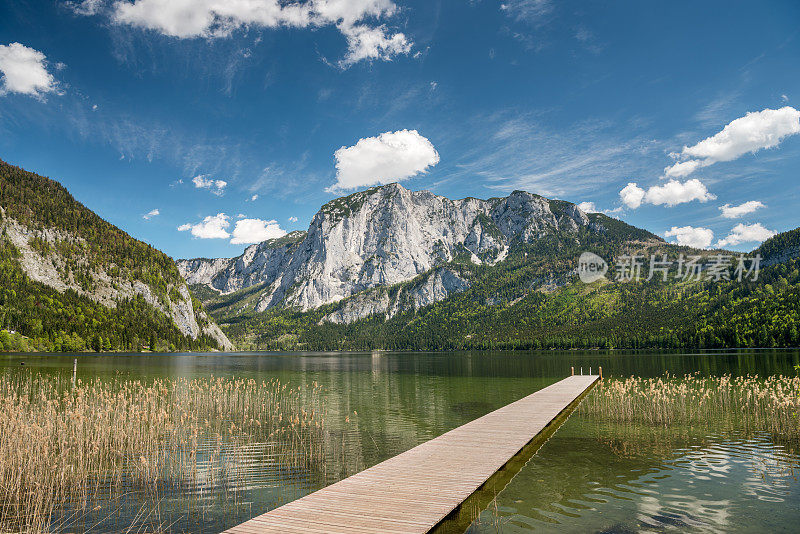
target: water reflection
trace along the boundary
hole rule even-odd
[[[792,372],[792,367],[800,362],[800,352],[768,349],[748,349],[687,353],[657,353],[578,351],[509,352],[505,351],[420,353],[384,352],[362,353],[301,353],[163,354],[46,354],[0,355],[0,368],[18,366],[23,361],[29,366],[50,372],[71,370],[73,357],[79,359],[79,376],[98,376],[120,373],[136,376],[215,376],[260,377],[286,373],[310,375],[369,372],[376,375],[389,373],[447,377],[460,376],[477,376],[502,378],[547,377],[554,378],[568,375],[572,366],[576,369],[602,366],[605,375],[650,377],[663,375],[665,371],[679,375],[696,372],[702,375],[738,375],[753,374],[766,375]]]
[[[539,451],[469,528],[468,532],[662,532],[666,531],[745,532],[790,531],[800,518],[800,487],[796,476],[800,461],[795,446],[776,443],[766,434],[746,437],[714,436],[674,439],[657,430],[641,427],[638,439],[629,430],[625,434],[626,448],[615,448],[614,427],[602,426],[574,415]]]
[[[224,469],[244,476],[228,476],[209,462],[199,461],[197,472],[186,474],[179,488],[165,492],[156,520],[148,524],[171,525],[172,531],[217,532],[375,464],[563,378],[574,368],[602,366],[606,375],[658,376],[667,371],[677,375],[698,371],[702,374],[787,374],[800,360],[798,351],[731,351],[690,354],[666,353],[654,354],[546,351],[539,353],[500,352],[448,353],[281,354],[69,355],[13,355],[0,357],[0,372],[20,372],[20,362],[24,360],[26,372],[71,375],[73,358],[77,356],[79,379],[119,376],[149,380],[158,377],[242,377],[266,380],[273,378],[294,385],[320,383],[324,388],[327,411],[326,461],[323,477],[306,471],[282,469],[269,443],[209,443],[207,452],[237,448]],[[768,436],[695,436],[688,430],[657,435],[632,432],[625,426],[600,425],[573,415],[528,463],[470,530],[474,532],[591,531],[619,532],[680,530],[773,531],[800,522],[800,500],[796,478],[798,455],[789,445],[771,442]],[[74,523],[72,530],[119,531],[141,512],[141,495],[131,486],[120,501],[106,501],[102,509]],[[210,493],[211,484],[231,492],[233,505],[223,505],[219,492]],[[116,521],[108,520],[108,508],[121,510]]]

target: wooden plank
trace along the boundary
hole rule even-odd
[[[228,530],[228,534],[259,534],[273,532],[286,532],[425,533],[442,521],[541,432],[544,428],[594,384],[599,377],[594,375],[578,375],[567,378],[341,481],[261,515]]]

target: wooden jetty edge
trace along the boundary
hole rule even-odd
[[[290,533],[424,533],[431,530],[455,510],[565,410],[584,394],[600,377],[596,375],[573,375],[352,476],[254,518],[226,531],[232,534]]]

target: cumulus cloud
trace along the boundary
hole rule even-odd
[[[724,218],[738,218],[744,215],[752,213],[758,209],[766,207],[761,201],[748,201],[735,207],[729,204],[722,205],[719,208]]]
[[[196,188],[203,189],[209,189],[214,194],[219,196],[223,194],[228,182],[221,180],[217,180],[209,178],[211,176],[207,174],[205,175],[199,175],[193,178],[192,181]]]
[[[631,209],[637,209],[643,202],[655,205],[666,205],[670,207],[696,200],[702,202],[716,199],[715,195],[711,194],[703,183],[696,179],[691,179],[682,183],[673,179],[662,185],[652,186],[646,191],[638,186],[635,182],[629,183],[619,193],[622,202]]]
[[[48,72],[47,67],[46,56],[41,52],[17,42],[6,45],[0,45],[0,74],[2,74],[2,85],[0,85],[0,96],[9,93],[18,93],[41,98],[44,94],[57,92],[57,84],[53,76]]]
[[[298,217],[294,216],[292,216],[288,218],[288,221],[294,223],[298,222]]]
[[[688,156],[714,161],[731,161],[747,153],[777,146],[785,136],[800,133],[800,112],[794,108],[787,106],[776,110],[768,109],[758,112],[751,112],[727,125],[721,132],[691,147],[685,148],[683,152]]]
[[[220,38],[229,36],[235,30],[252,27],[269,28],[287,27],[292,28],[316,28],[330,26],[336,27],[348,42],[348,52],[339,65],[346,67],[359,61],[376,59],[389,60],[399,54],[407,54],[413,45],[403,33],[389,31],[385,25],[376,25],[374,21],[391,18],[399,11],[393,0],[303,0],[292,2],[273,0],[222,1],[218,0],[123,0],[114,3],[111,16],[113,22],[155,31],[175,38]]]
[[[714,194],[709,193],[705,185],[697,179],[691,179],[683,183],[675,180],[671,180],[667,183],[649,188],[645,196],[645,202],[656,205],[661,205],[665,204],[671,207],[683,203],[694,201],[706,202],[717,198]]]
[[[690,226],[678,227],[674,226],[664,234],[666,238],[675,237],[677,244],[697,248],[706,248],[710,247],[714,234],[712,230],[707,228]]]
[[[148,214],[143,215],[143,219],[148,220],[161,214],[159,209],[154,209],[147,213]]]
[[[199,223],[193,224],[187,223],[178,227],[178,231],[190,231],[193,236],[202,239],[226,239],[231,236],[227,230],[230,226],[230,218],[224,213],[218,213],[217,215],[211,216],[207,216]]]
[[[632,209],[636,209],[641,205],[646,193],[642,188],[638,187],[637,183],[631,182],[626,185],[620,192],[619,194],[622,201],[626,206]]]
[[[404,180],[425,172],[439,162],[439,155],[430,141],[415,130],[402,130],[394,132],[386,132],[376,137],[362,138],[354,146],[342,147],[335,152],[337,174],[336,175],[337,182],[326,190],[330,192],[336,192]]]
[[[777,147],[784,138],[800,132],[800,111],[790,106],[786,106],[776,110],[768,108],[758,112],[751,112],[731,122],[715,135],[707,138],[690,147],[685,146],[678,157],[685,159],[664,170],[667,177],[685,177],[702,167],[706,167],[718,162],[732,161],[748,153],[754,153],[760,150]]]
[[[578,204],[577,205],[578,208],[587,213],[598,213],[600,210],[597,209],[595,203],[590,201],[585,201]]]
[[[754,242],[759,243],[776,235],[776,232],[766,228],[760,223],[747,225],[740,223],[733,228],[728,236],[718,241],[716,246],[722,248],[722,247],[733,246],[748,242]]]
[[[190,231],[193,237],[204,239],[224,239],[231,238],[230,244],[251,244],[284,236],[287,232],[281,228],[276,220],[265,220],[254,218],[246,218],[240,213],[231,234],[228,230],[231,225],[231,218],[223,212],[216,215],[207,216],[200,222],[195,224],[187,223],[177,227],[178,231]]]
[[[267,221],[259,219],[243,219],[236,222],[231,241],[232,244],[251,244],[277,238],[284,236],[287,232],[280,228],[279,224],[274,220]]]

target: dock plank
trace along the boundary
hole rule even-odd
[[[249,520],[226,531],[230,534],[259,534],[273,532],[337,532],[410,534],[427,532],[443,520],[529,443],[552,421],[596,382],[599,377],[595,375],[575,375],[560,381],[343,480]]]

